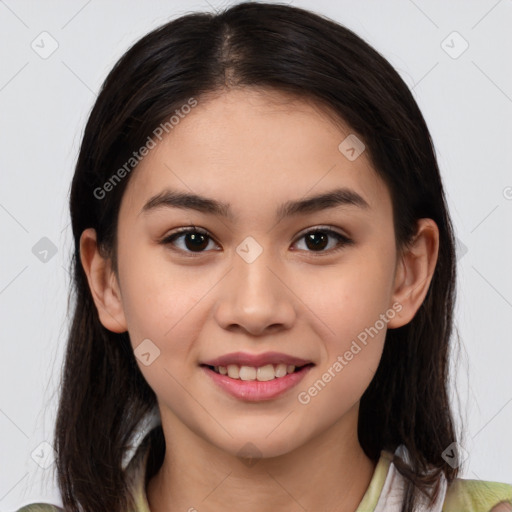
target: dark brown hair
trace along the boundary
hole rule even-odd
[[[141,422],[156,405],[156,397],[137,367],[128,333],[114,334],[101,325],[80,260],[80,236],[86,228],[95,228],[100,249],[116,263],[116,231],[120,202],[131,175],[127,175],[99,199],[97,192],[163,122],[192,98],[200,102],[207,94],[239,87],[254,87],[278,91],[317,102],[350,128],[365,144],[374,169],[386,183],[392,196],[397,247],[405,247],[415,233],[418,218],[432,218],[439,228],[440,246],[437,265],[427,296],[413,320],[405,326],[388,331],[379,368],[361,399],[358,432],[360,443],[368,457],[377,461],[383,448],[392,452],[401,444],[409,451],[409,463],[395,455],[394,462],[409,483],[402,511],[412,511],[419,492],[438,481],[442,472],[450,484],[459,472],[444,462],[441,452],[456,439],[448,394],[449,354],[455,293],[455,250],[454,237],[433,145],[426,123],[409,89],[391,65],[357,35],[332,20],[299,8],[284,5],[247,2],[236,5],[218,13],[189,13],[147,34],[125,53],[107,76],[87,122],[71,188],[70,205],[74,243],[72,263],[74,310],[67,346],[55,432],[58,480],[65,509],[72,512],[125,511],[131,503],[122,461]],[[161,427],[152,432],[160,457],[155,459],[153,471],[162,460],[165,444]]]

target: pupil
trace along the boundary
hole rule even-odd
[[[306,240],[306,244],[309,249],[319,249],[317,248],[323,249],[327,244],[327,237],[325,233],[318,232],[316,233],[311,233],[307,235]],[[311,246],[310,244],[311,241]]]
[[[208,244],[207,236],[203,234],[199,233],[188,233],[185,238],[185,242],[188,249],[193,250],[200,250],[205,248]]]

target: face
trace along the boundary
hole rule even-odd
[[[390,193],[377,175],[364,152],[357,158],[338,147],[352,131],[338,127],[312,104],[254,90],[238,90],[201,102],[142,160],[130,179],[121,204],[118,225],[118,283],[123,322],[137,354],[147,354],[136,362],[157,397],[164,427],[193,434],[202,441],[234,455],[249,441],[266,457],[287,453],[339,424],[356,408],[379,364],[387,329],[393,325],[400,308],[394,295],[397,259]],[[176,201],[177,194],[193,194],[217,203]],[[308,199],[332,193],[332,197],[314,201]]]

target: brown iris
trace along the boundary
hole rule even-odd
[[[196,232],[194,233],[187,233],[185,236],[185,244],[188,249],[194,251],[200,251],[206,248],[208,244],[209,240],[208,235],[201,233]]]
[[[316,232],[310,233],[306,235],[306,244],[308,248],[313,250],[325,248],[328,242],[328,236],[323,232],[320,231]]]

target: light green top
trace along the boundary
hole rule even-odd
[[[512,512],[512,485],[501,483],[476,480],[456,479],[447,489],[441,512]],[[382,451],[370,483],[356,512],[374,512],[382,510],[388,510],[393,503],[392,493],[396,491],[393,487],[393,478],[387,481],[388,485],[384,486],[391,470],[395,468],[390,464],[394,454],[387,451]],[[148,504],[145,487],[146,465],[150,447],[148,443],[142,443],[137,450],[127,467],[127,473],[131,482],[131,486],[136,505],[135,509],[128,512],[151,512]],[[25,506],[16,512],[63,512],[63,509],[51,504],[36,503]],[[377,510],[377,505],[380,499],[380,503]],[[382,489],[386,489],[385,494]],[[389,501],[385,500],[389,497]]]

